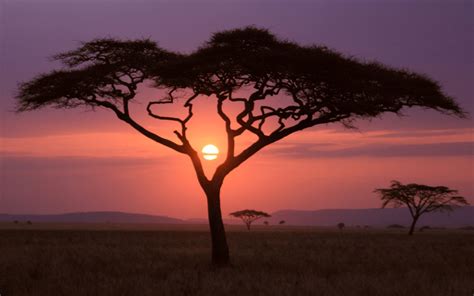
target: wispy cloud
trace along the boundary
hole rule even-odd
[[[1,160],[1,168],[7,173],[14,170],[27,170],[32,171],[48,169],[57,169],[66,170],[84,168],[92,169],[96,167],[116,167],[145,166],[167,163],[169,159],[157,157],[156,158],[140,157],[39,157],[15,155],[10,155],[8,156],[3,156]]]
[[[307,144],[299,144],[280,146],[268,150],[269,155],[293,158],[306,158],[329,157],[352,157],[357,156],[380,157],[401,157],[458,156],[474,156],[474,142],[455,142],[453,143],[423,144],[391,145],[389,144],[380,144],[368,145],[339,149],[321,149],[321,145]]]
[[[423,130],[407,130],[403,131],[383,130],[364,132],[341,130],[328,130],[308,131],[290,141],[279,143],[268,149],[269,153],[274,156],[301,158],[324,157],[350,157],[354,156],[393,157],[400,156],[404,157],[419,156],[472,156],[474,152],[474,140],[472,127],[463,129]]]
[[[383,133],[374,136],[374,137],[385,138],[412,138],[417,137],[415,138],[424,137],[422,138],[430,137],[451,136],[449,137],[463,135],[471,136],[471,138],[474,138],[473,130],[469,128],[464,128],[462,129],[449,129],[427,130],[419,130],[397,131],[386,131]]]
[[[127,133],[106,132],[102,133],[80,133],[39,137],[7,138],[0,138],[0,155],[10,155],[15,154],[24,155],[28,155],[32,157],[129,157],[153,157],[159,155],[166,155],[170,153],[166,149],[144,137],[134,133]]]

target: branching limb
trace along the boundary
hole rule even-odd
[[[149,116],[156,119],[167,121],[171,121],[179,123],[181,127],[181,131],[174,130],[174,132],[181,141],[184,144],[189,142],[186,136],[187,127],[186,125],[188,121],[192,118],[193,114],[192,110],[193,106],[192,102],[198,95],[198,93],[195,93],[185,101],[184,107],[187,108],[188,112],[187,116],[183,119],[176,117],[159,115],[153,112],[152,107],[156,105],[169,104],[173,103],[178,99],[172,95],[178,89],[175,87],[168,92],[168,97],[165,98],[158,101],[153,101],[149,102],[146,108]]]
[[[92,97],[81,99],[86,102],[90,105],[95,105],[104,107],[113,111],[119,119],[127,123],[132,127],[143,135],[152,140],[174,150],[181,153],[185,153],[187,152],[184,146],[178,144],[172,141],[162,137],[148,130],[135,121],[127,114],[123,112],[114,104],[110,102],[97,99],[95,96],[90,96]]]
[[[217,103],[217,111],[220,117],[224,120],[227,137],[227,150],[226,161],[229,161],[234,158],[235,148],[235,143],[236,131],[232,129],[231,125],[231,121],[230,119],[224,111],[223,108],[223,102],[224,102],[226,98],[224,95],[223,97],[219,97]]]

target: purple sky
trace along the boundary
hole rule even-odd
[[[281,37],[304,44],[323,44],[346,54],[424,73],[440,82],[446,92],[454,97],[471,115],[474,111],[473,1],[257,1],[81,1],[77,0],[55,1],[4,1],[0,3],[0,151],[1,155],[0,212],[17,213],[45,213],[82,210],[125,210],[187,217],[204,216],[205,205],[189,164],[177,155],[163,159],[158,148],[156,158],[147,154],[160,168],[152,166],[139,155],[130,156],[131,151],[153,152],[154,146],[137,136],[106,112],[85,112],[81,110],[45,110],[17,115],[13,113],[16,84],[58,66],[47,59],[53,54],[76,47],[80,42],[99,37],[151,38],[167,49],[189,52],[207,40],[212,32],[249,25],[264,26]],[[472,118],[461,120],[419,110],[407,112],[409,116],[401,119],[394,116],[359,123],[361,131],[344,131],[334,125],[327,128],[331,131],[323,145],[309,141],[313,135],[288,139],[281,146],[265,151],[226,184],[228,200],[223,202],[224,212],[246,207],[260,207],[265,210],[276,210],[281,208],[374,207],[380,205],[371,192],[372,188],[386,186],[391,179],[398,178],[404,181],[436,182],[457,188],[472,201],[474,172]],[[262,177],[260,187],[242,181],[255,167],[278,172],[283,181],[282,187],[272,191],[264,186],[274,180]],[[285,179],[287,173],[277,163],[285,163],[294,170],[302,159],[315,167],[300,171],[307,183],[297,184],[297,177]],[[92,144],[82,147],[80,142],[95,143],[93,133],[100,133],[116,140],[115,150],[105,158],[106,145]],[[143,177],[153,173],[166,174],[176,173],[191,189],[187,191],[176,187],[172,177],[149,179]],[[336,168],[327,176],[335,176],[344,167],[348,168],[332,180],[313,182],[310,173],[318,180],[320,172]],[[416,169],[418,163],[426,168],[403,176],[401,163],[407,162]],[[254,198],[238,198],[231,189],[247,185],[246,196],[259,195]],[[374,163],[386,163],[386,170],[374,172]],[[297,198],[289,197],[292,186],[303,188],[296,192]],[[314,194],[315,190],[330,196],[330,201]],[[116,175],[116,171],[126,171],[128,176]],[[349,180],[344,188],[334,185]],[[122,135],[134,143],[120,141]],[[265,191],[275,195],[275,199],[265,195]],[[184,202],[188,207],[180,208],[177,204]],[[118,185],[125,181],[130,182],[130,186]]]

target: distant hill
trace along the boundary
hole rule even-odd
[[[367,225],[375,227],[383,227],[393,224],[398,224],[408,226],[411,220],[407,208],[390,208],[384,209],[374,208],[372,209],[329,209],[309,211],[301,210],[283,210],[272,213],[272,217],[256,221],[255,224],[263,224],[264,221],[269,221],[271,225],[276,225],[279,221],[284,220],[286,225],[315,226],[334,226],[341,221],[348,226],[362,225]],[[116,223],[171,224],[208,224],[207,219],[200,218],[196,218],[184,220],[165,216],[150,215],[119,212],[78,212],[76,213],[70,213],[51,215],[20,215],[0,214],[0,222],[24,221],[41,222],[86,223]],[[469,206],[456,209],[455,211],[448,213],[429,213],[422,216],[418,222],[418,226],[423,226],[428,225],[432,227],[457,227],[474,226],[474,206]],[[241,224],[241,221],[237,219],[232,219],[224,217],[224,224]]]
[[[341,222],[345,223],[347,226],[356,225],[367,225],[381,227],[393,224],[409,225],[411,218],[409,212],[406,208],[392,208],[380,209],[377,208],[373,209],[330,209],[310,211],[294,210],[283,210],[272,213],[272,217],[266,220],[273,224],[277,224],[280,220],[285,220],[286,224],[293,225],[331,226]],[[474,206],[467,206],[454,210],[453,212],[437,213],[429,213],[422,215],[417,224],[419,226],[427,225],[437,227],[453,227],[474,226]],[[258,224],[262,224],[264,220],[259,220]]]
[[[191,218],[185,220],[185,223],[192,224],[208,224],[208,219],[206,218]],[[242,224],[242,222],[240,219],[236,219],[228,218],[223,217],[223,223],[226,224]]]
[[[163,216],[117,212],[78,212],[76,213],[70,213],[51,215],[18,215],[0,214],[0,222],[15,221],[50,222],[77,223],[146,223],[169,224],[180,224],[185,223],[184,221],[179,219]]]

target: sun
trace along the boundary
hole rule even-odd
[[[202,148],[203,158],[206,160],[214,160],[217,158],[219,151],[219,150],[215,145],[209,144]]]

